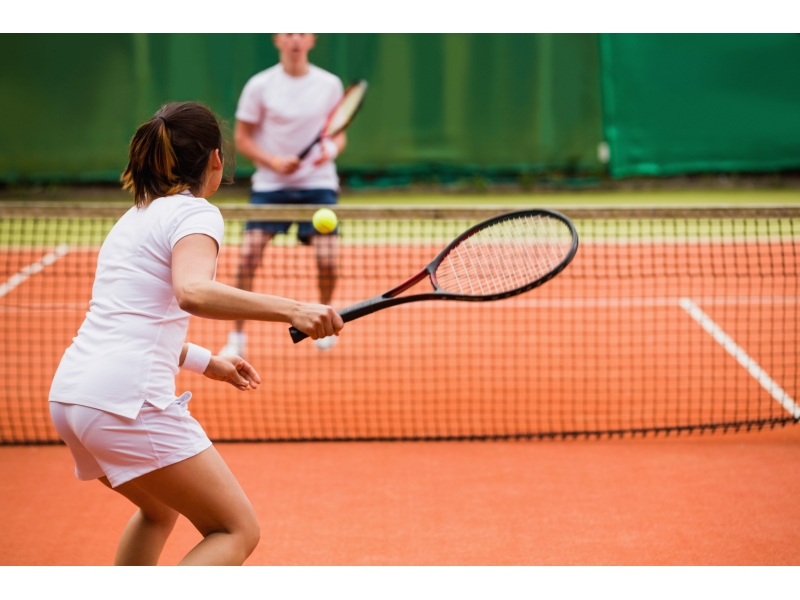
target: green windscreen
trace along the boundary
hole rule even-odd
[[[604,132],[610,148],[610,170],[613,176],[646,175],[670,175],[679,173],[733,171],[770,171],[800,167],[800,34],[697,35],[603,34],[600,38]]]
[[[601,170],[595,151],[602,135],[597,37],[593,35],[395,34],[323,34],[311,52],[311,62],[340,76],[345,84],[356,78],[368,79],[370,86],[365,104],[349,131],[349,148],[336,162],[342,171],[422,174],[446,171],[477,171]],[[194,34],[26,35],[0,35],[0,110],[0,181],[116,180],[126,164],[128,143],[138,124],[146,120],[165,102],[193,100],[207,104],[220,116],[232,122],[239,94],[249,77],[277,63],[277,53],[268,34]],[[250,164],[239,161],[238,175],[252,173]],[[312,140],[298,140],[298,150]]]

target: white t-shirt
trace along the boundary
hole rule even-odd
[[[135,418],[145,401],[163,409],[175,401],[175,376],[179,370],[179,358],[188,328],[189,314],[180,308],[174,295],[172,280],[172,248],[182,238],[191,234],[206,234],[221,245],[225,225],[219,210],[204,199],[185,193],[157,199],[144,208],[133,207],[115,224],[100,249],[89,311],[72,344],[65,352],[52,383],[48,400],[91,407],[129,418]]]
[[[343,95],[343,86],[338,77],[311,64],[306,75],[298,77],[288,75],[280,63],[270,68],[255,75],[247,82],[240,97],[236,113],[236,120],[257,125],[254,131],[254,139],[259,146],[271,154],[282,156],[299,154],[315,139],[324,125],[328,115]],[[318,143],[301,163],[297,171],[289,175],[282,175],[270,169],[258,167],[252,178],[253,191],[274,191],[287,188],[304,189],[339,189],[335,165],[332,160],[315,167],[313,163],[321,151]]]

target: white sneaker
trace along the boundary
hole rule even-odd
[[[246,350],[247,335],[244,332],[234,331],[229,332],[227,341],[225,346],[219,351],[218,355],[223,356],[237,356],[244,357]]]
[[[328,350],[332,348],[337,342],[338,338],[334,335],[326,337],[315,340],[314,339],[314,343],[317,348],[321,350]]]

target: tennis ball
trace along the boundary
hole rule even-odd
[[[322,208],[317,210],[313,216],[312,220],[314,228],[320,233],[327,234],[335,230],[338,223],[337,215],[331,210],[326,208]]]

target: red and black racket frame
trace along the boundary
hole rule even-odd
[[[316,139],[301,152],[297,156],[301,161],[305,158],[314,146],[324,138],[332,136],[327,130],[333,116],[346,97],[349,90],[358,85],[367,85],[366,80],[359,79],[352,82],[345,91],[341,99],[329,114],[323,127]],[[342,128],[333,134],[334,135],[342,131],[348,127],[356,115],[360,110],[363,103],[363,97],[356,109]]]
[[[402,284],[380,295],[339,310],[339,314],[346,323],[386,308],[411,302],[426,300],[449,300],[475,302],[495,301],[515,296],[539,287],[563,271],[572,260],[577,252],[579,243],[576,229],[569,218],[556,211],[540,209],[513,212],[499,215],[472,226],[456,238],[444,249],[420,272]],[[544,216],[560,220],[569,228],[572,238],[572,245],[564,257],[555,267],[539,278],[523,286],[496,294],[480,295],[458,294],[444,291],[439,287],[435,273],[438,267],[454,248],[466,239],[488,227],[502,221],[526,216],[531,217]],[[428,276],[435,291],[407,296],[398,296]],[[309,336],[291,326],[289,330],[295,344]]]

